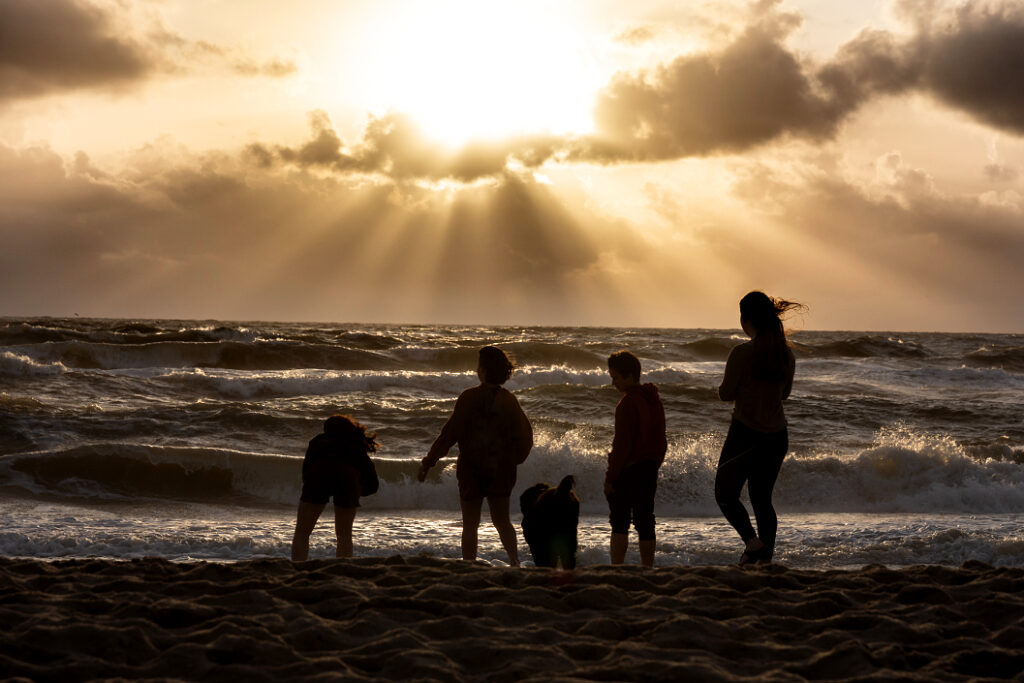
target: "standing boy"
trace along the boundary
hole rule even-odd
[[[613,385],[624,394],[617,405],[615,412],[615,428],[612,449],[609,454],[604,489],[609,506],[612,531],[610,545],[611,564],[624,563],[627,548],[629,528],[631,521],[638,533],[641,562],[644,566],[653,566],[655,547],[655,531],[654,500],[656,491],[658,471],[664,459],[667,448],[664,408],[654,383],[640,384],[641,366],[637,357],[628,351],[619,351],[609,357],[608,366]]]

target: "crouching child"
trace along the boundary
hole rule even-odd
[[[370,453],[375,452],[378,446],[375,433],[367,433],[365,427],[350,416],[334,414],[325,421],[323,431],[309,442],[302,468],[303,483],[291,553],[292,561],[305,561],[308,557],[310,535],[328,500],[333,497],[337,540],[336,558],[350,558],[353,552],[352,531],[360,496],[370,495],[378,491],[379,481]]]

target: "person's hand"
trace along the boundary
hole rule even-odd
[[[614,488],[611,482],[605,480],[604,485],[604,493],[607,495],[614,495]]]
[[[429,471],[431,466],[425,462],[421,462],[421,464],[417,476],[418,482],[424,482]]]

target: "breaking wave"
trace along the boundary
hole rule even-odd
[[[786,458],[776,490],[776,508],[803,512],[998,513],[1024,513],[1024,453],[1010,448],[966,449],[947,437],[923,435],[899,427],[881,431],[875,444],[853,456],[794,453]],[[108,499],[168,499],[221,503],[230,501],[251,506],[295,504],[301,489],[301,457],[253,453],[224,449],[169,447],[122,444],[97,444],[62,450],[15,454],[0,458],[0,485],[39,495]],[[673,443],[660,474],[657,507],[662,515],[718,515],[713,495],[715,470],[721,443],[719,435],[705,435],[693,440]],[[606,456],[585,445],[585,439],[570,435],[556,440],[542,440],[519,470],[515,495],[538,481],[557,482],[567,474],[575,474],[584,512],[601,515],[606,509],[602,489]],[[375,461],[382,484],[379,494],[362,499],[365,507],[385,509],[459,509],[452,457],[441,462],[425,484],[415,481],[418,460],[377,457]]]

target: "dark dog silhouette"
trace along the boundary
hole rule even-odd
[[[520,497],[520,506],[523,514],[522,529],[537,567],[555,567],[560,566],[564,569],[572,569],[576,567],[577,533],[580,501],[573,489],[575,479],[571,474],[563,478],[556,489],[545,483],[539,483],[527,489]]]

